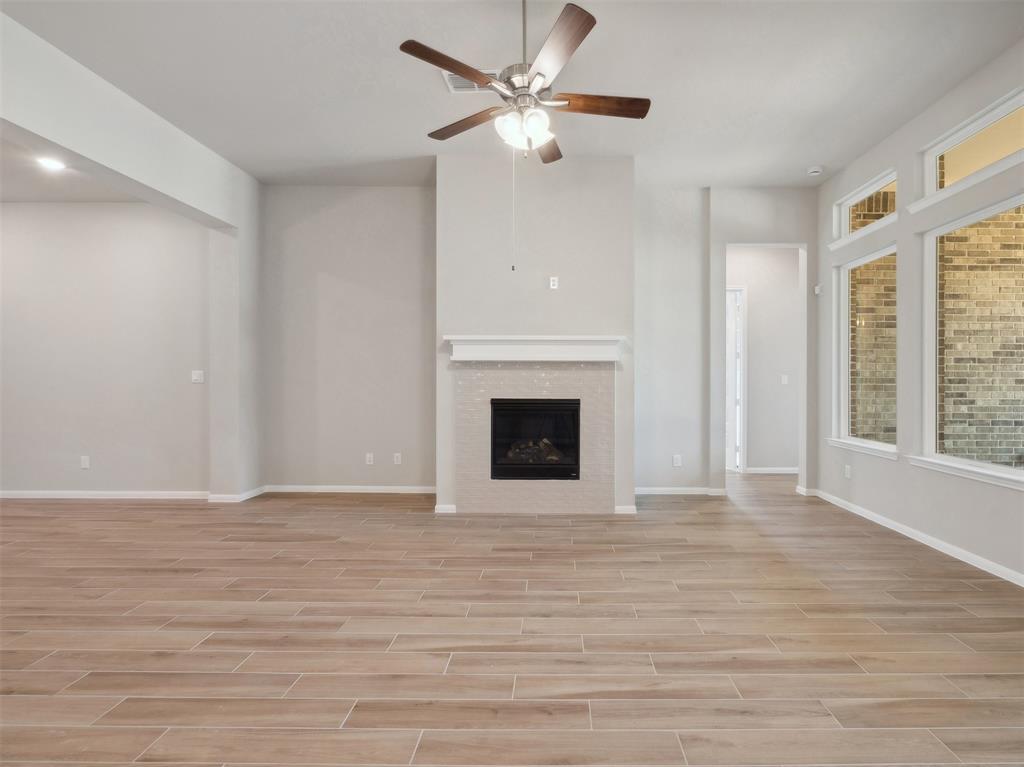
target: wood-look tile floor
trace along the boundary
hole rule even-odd
[[[732,479],[729,499],[643,498],[637,518],[561,515],[433,516],[430,498],[405,496],[265,496],[243,504],[11,501],[3,503],[0,752],[5,762],[351,765],[734,765],[1018,763],[1024,761],[1024,595],[1019,588],[827,504],[792,494],[792,478]]]

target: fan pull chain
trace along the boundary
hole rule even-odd
[[[511,186],[512,194],[511,208],[512,216],[512,235],[511,239],[512,247],[512,270],[513,272],[517,269],[514,262],[516,259],[516,246],[517,248],[516,235],[517,218],[516,211],[516,150],[513,148],[511,152],[512,168],[512,182]]]

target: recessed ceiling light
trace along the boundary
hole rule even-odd
[[[49,171],[54,172],[64,170],[66,167],[65,163],[55,158],[49,157],[38,157],[37,161],[40,166]]]
[[[819,165],[808,166],[806,172],[808,176],[814,177],[822,175],[823,171],[823,167]]]

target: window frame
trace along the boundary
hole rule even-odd
[[[898,255],[897,243],[894,239],[883,247],[864,255],[833,266],[833,382],[832,435],[825,440],[832,446],[894,460],[898,458],[899,429],[897,429],[897,445],[889,444],[850,435],[850,321],[849,282],[850,272],[856,268],[890,255]]]
[[[832,224],[834,241],[828,245],[830,250],[834,250],[893,223],[898,220],[898,207],[891,213],[851,233],[849,229],[849,210],[858,202],[894,182],[897,182],[897,202],[899,198],[899,187],[897,169],[889,168],[842,197],[833,204],[833,220]]]
[[[909,212],[915,213],[1024,162],[1024,149],[1019,150],[964,177],[946,187],[938,188],[938,178],[937,163],[938,157],[1020,108],[1024,107],[1024,87],[1016,89],[973,115],[921,149],[923,166],[923,197],[907,205]]]
[[[937,246],[939,237],[1024,204],[1024,194],[1019,194],[950,221],[926,232],[923,237],[922,356],[922,441],[920,453],[907,457],[910,463],[917,466],[1010,488],[1024,490],[1024,470],[945,454],[937,452],[937,420],[938,306],[938,277]]]

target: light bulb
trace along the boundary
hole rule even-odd
[[[546,111],[536,108],[532,108],[527,110],[523,117],[523,131],[536,143],[549,132],[550,120],[549,116]]]
[[[49,171],[54,172],[64,170],[66,166],[63,162],[55,158],[49,157],[38,157],[37,161],[40,166]]]
[[[499,116],[495,121],[495,128],[499,135],[505,142],[510,143],[517,137],[522,136],[522,117],[516,110]]]

